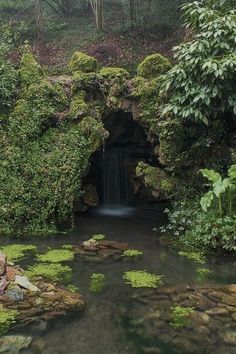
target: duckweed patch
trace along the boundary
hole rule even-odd
[[[75,293],[79,291],[79,288],[71,284],[67,286],[67,290],[69,290],[71,292]]]
[[[7,333],[7,332],[11,326],[13,324],[16,322],[15,320],[18,313],[17,311],[13,310],[5,309],[1,307],[0,310],[0,337]]]
[[[126,284],[130,284],[133,288],[157,288],[158,286],[163,284],[162,279],[163,279],[163,275],[157,275],[149,273],[145,271],[142,271],[135,270],[131,271],[128,271],[124,273],[123,277],[125,280]]]
[[[213,272],[213,271],[206,268],[200,268],[202,267],[196,269],[196,271],[198,280],[203,280],[209,277]]]
[[[27,272],[26,270],[26,275],[31,279],[35,279],[40,277],[48,279],[53,281],[60,282],[68,283],[71,281],[72,275],[72,271],[70,267],[63,265],[59,263],[52,263],[51,262],[50,267],[48,263],[39,263],[28,268]]]
[[[105,286],[105,275],[102,273],[93,273],[90,278],[89,291],[96,293],[100,293],[103,289]]]
[[[68,261],[72,261],[74,257],[74,253],[72,250],[68,249],[53,249],[55,250],[50,250],[44,254],[40,255],[37,256],[37,259],[41,262],[59,263],[61,262]]]
[[[187,258],[190,260],[200,264],[204,264],[206,261],[205,257],[199,252],[189,252],[181,251],[179,252],[178,253],[178,254]]]
[[[132,249],[127,249],[129,250],[125,250],[122,255],[126,257],[134,257],[143,255],[143,252],[138,250]]]
[[[13,262],[16,261],[17,261],[25,257],[30,254],[35,253],[37,249],[37,247],[33,245],[14,244],[10,245],[8,245],[1,247],[0,251],[7,255],[8,260]]]
[[[170,324],[173,328],[178,329],[187,327],[191,324],[189,316],[194,312],[194,308],[193,307],[189,307],[173,306],[175,307],[171,307],[171,320]]]

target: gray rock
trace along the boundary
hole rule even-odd
[[[27,349],[30,344],[32,340],[32,338],[31,337],[17,336],[12,335],[10,336],[5,336],[0,339],[0,353],[17,354],[19,353],[21,349]]]
[[[236,345],[236,331],[230,330],[223,332],[221,335],[222,338],[225,343],[230,344]]]
[[[0,252],[0,276],[4,275],[6,271],[7,262],[7,258],[5,254]]]
[[[22,301],[24,298],[24,293],[23,291],[19,286],[15,285],[14,287],[8,290],[7,290],[6,294],[11,300],[16,301]]]
[[[25,276],[20,275],[16,275],[15,278],[15,283],[23,288],[28,289],[33,292],[35,291],[39,291],[39,289],[30,282],[29,279]]]

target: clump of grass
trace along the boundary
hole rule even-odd
[[[123,256],[130,257],[134,257],[143,255],[143,252],[138,250],[132,249],[127,249],[129,250],[125,250],[122,255]]]
[[[7,255],[8,260],[14,262],[14,261],[18,261],[24,258],[28,255],[36,252],[37,248],[35,245],[29,245],[17,244],[13,244],[11,245],[7,245],[3,247],[0,248],[0,251]]]
[[[135,270],[131,271],[128,271],[124,273],[123,278],[124,278],[126,283],[129,284],[134,288],[156,288],[160,285],[163,284],[162,279],[163,279],[163,275],[158,275],[149,273],[145,271],[142,271]]]
[[[72,272],[70,267],[63,265],[59,263],[51,263],[50,265],[47,263],[40,263],[32,266],[27,269],[26,274],[30,279],[36,279],[41,277],[44,278],[57,282],[62,282],[66,283],[70,282],[70,281],[72,277]]]
[[[60,263],[66,261],[72,261],[74,257],[74,251],[73,251],[69,249],[53,249],[55,250],[50,250],[44,254],[40,255],[37,256],[37,259],[41,262]]]
[[[189,307],[173,306],[175,307],[171,307],[171,320],[170,324],[173,328],[178,329],[182,328],[187,327],[191,324],[189,316],[194,312],[194,308],[190,307]]]
[[[92,239],[98,241],[104,240],[106,236],[103,234],[97,234],[95,235],[90,239]]]

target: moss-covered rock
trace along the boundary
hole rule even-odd
[[[69,113],[69,117],[73,119],[78,119],[88,115],[89,111],[89,108],[85,101],[85,97],[86,95],[84,91],[80,91],[79,94],[75,95],[72,100],[71,103]]]
[[[90,91],[89,92],[94,89],[98,90],[99,88],[98,84],[97,79],[96,73],[94,72],[85,73],[81,71],[76,71],[73,76],[73,80],[72,91],[73,93],[77,93],[77,92],[82,90],[86,91]]]
[[[131,76],[130,75],[127,70],[123,69],[124,68],[109,67],[105,67],[101,69],[98,74],[99,77],[105,80],[110,80],[120,77],[118,78],[127,79]]]
[[[90,116],[84,117],[80,124],[80,129],[84,136],[88,138],[90,142],[91,152],[94,152],[98,150],[104,143],[105,139],[107,139],[109,135],[108,131],[106,131],[102,123],[98,121],[94,118]]]
[[[97,66],[98,66],[97,60],[93,57],[87,55],[87,54],[80,52],[75,52],[73,55],[69,64],[69,69],[71,73],[73,73],[77,71],[80,71],[86,73],[92,72],[97,70]]]
[[[20,82],[23,87],[27,87],[34,83],[36,83],[44,77],[44,75],[41,67],[36,61],[31,53],[27,53],[22,56],[20,65],[19,74]]]
[[[143,62],[139,64],[137,71],[138,75],[148,79],[157,77],[160,75],[164,74],[171,68],[171,64],[168,58],[163,57],[162,55],[157,53],[158,54],[152,54],[145,58]]]

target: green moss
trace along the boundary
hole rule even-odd
[[[173,306],[175,307],[171,307],[171,320],[170,325],[176,329],[180,329],[183,328],[188,327],[192,324],[191,323],[189,316],[194,312],[194,308],[190,307]]]
[[[139,64],[137,71],[138,75],[148,79],[158,77],[158,76],[166,73],[171,68],[171,64],[169,60],[161,55],[161,54],[156,53],[158,54],[152,54],[145,58],[143,62]]]
[[[126,283],[131,285],[134,288],[156,288],[160,285],[163,284],[162,280],[163,276],[161,274],[161,276],[149,273],[145,271],[142,271],[135,270],[131,271],[128,271],[124,273],[123,278],[124,278]]]
[[[44,75],[41,67],[36,61],[31,53],[27,53],[22,56],[20,65],[19,74],[21,84],[23,87],[27,87],[34,83],[36,83],[41,80]]]
[[[39,263],[28,268],[27,272],[26,270],[26,275],[31,279],[36,279],[42,277],[43,279],[47,279],[58,282],[63,282],[67,283],[71,281],[72,273],[71,268],[67,266],[63,265],[59,263],[51,263],[50,265],[47,263]]]
[[[74,252],[72,250],[64,249],[52,249],[54,250],[50,250],[44,254],[40,255],[37,256],[37,259],[41,262],[60,263],[60,262],[69,261],[73,260],[74,256]]]
[[[97,234],[93,236],[92,235],[92,239],[98,241],[104,240],[106,237],[104,234]]]
[[[105,67],[101,69],[98,74],[99,77],[105,80],[112,80],[116,78],[128,79],[130,76],[130,74],[126,70],[122,68],[110,67]]]
[[[79,52],[75,52],[73,55],[69,64],[69,71],[73,73],[77,71],[85,72],[86,73],[96,71],[98,64],[96,59],[84,53]]]
[[[82,90],[91,92],[91,90],[96,88],[98,91],[97,78],[96,73],[93,72],[89,73],[85,73],[80,71],[76,71],[73,76],[73,79],[72,92],[77,93],[75,92],[80,91]]]
[[[159,178],[156,167],[150,166],[142,161],[140,162],[139,162],[136,168],[136,176],[139,177],[144,177],[146,187],[154,187],[158,185],[159,185]]]
[[[75,96],[73,98],[71,102],[70,109],[68,114],[70,118],[75,119],[81,118],[89,114],[89,109],[88,105],[85,103],[84,98],[85,100],[85,92],[83,91],[81,92]]]
[[[18,314],[18,312],[14,310],[6,309],[5,309],[2,307],[0,307],[0,337],[7,333],[11,326],[12,325],[16,322],[16,317]]]
[[[96,293],[100,293],[103,289],[105,285],[105,275],[102,273],[94,273],[91,275],[89,289],[92,292]]]
[[[103,144],[105,140],[108,135],[107,131],[104,128],[102,123],[98,121],[94,118],[90,116],[87,116],[81,121],[80,126],[81,131],[85,137],[85,138],[89,139],[90,144],[92,152],[94,152],[98,150]]]
[[[165,191],[168,195],[172,192],[174,191],[176,184],[176,182],[174,178],[170,177],[171,178],[167,178],[161,181],[161,190],[162,188],[164,192]]]
[[[129,250],[125,250],[122,255],[128,257],[133,257],[140,256],[144,253],[143,252],[138,250],[132,249],[127,249]]]
[[[187,252],[182,251],[178,252],[178,254],[187,258],[190,260],[191,260],[197,263],[204,264],[206,261],[205,257],[199,252]]]
[[[10,245],[8,245],[0,248],[1,252],[3,252],[7,257],[9,261],[17,261],[29,255],[30,254],[35,253],[37,249],[37,247],[33,245],[14,244]]]

